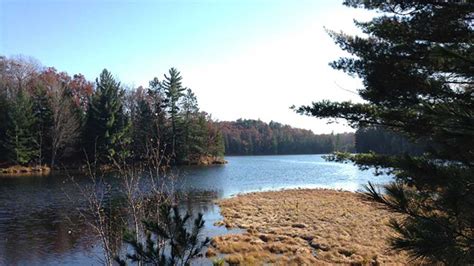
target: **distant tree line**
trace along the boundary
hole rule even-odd
[[[373,152],[381,154],[388,154],[391,155],[402,154],[421,155],[427,148],[426,142],[418,142],[416,143],[400,134],[380,126],[372,126],[370,127],[364,127],[357,130],[355,134],[355,149],[357,153],[364,153]]]
[[[224,152],[224,145],[221,133],[209,115],[199,109],[196,97],[192,90],[183,86],[181,74],[172,67],[163,80],[153,79],[147,88],[140,87],[126,90],[105,68],[93,84],[80,74],[71,76],[50,67],[43,67],[36,61],[30,58],[21,57],[9,58],[0,55],[0,165],[20,165],[47,164],[53,167],[59,164],[67,164],[93,160],[107,165],[117,158],[131,161],[144,159],[153,156],[157,158],[169,158],[171,163],[186,163],[198,160],[204,156],[222,156]]]
[[[227,122],[219,122],[219,126],[224,136],[225,150],[227,155],[260,155],[283,154],[314,154],[329,153],[335,151],[354,151],[354,133],[330,134],[315,135],[312,131],[303,129],[295,128],[275,122],[266,123],[259,120],[248,120],[238,119],[237,121]]]

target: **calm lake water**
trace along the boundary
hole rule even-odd
[[[70,181],[70,177],[62,176],[47,176],[43,177],[0,177],[0,265],[98,265],[101,253],[100,246],[93,236],[93,232],[82,222],[76,210],[84,202],[76,185]],[[227,165],[207,167],[183,167],[178,170],[178,177],[175,185],[178,190],[188,192],[189,197],[180,203],[182,208],[196,213],[201,212],[205,214],[206,226],[205,234],[209,236],[227,233],[227,229],[213,226],[214,222],[220,220],[219,208],[213,203],[216,199],[227,197],[240,193],[288,188],[317,188],[315,187],[342,189],[354,191],[359,189],[370,180],[376,183],[386,183],[391,178],[384,176],[375,177],[370,171],[361,171],[352,165],[327,162],[318,155],[293,155],[289,156],[238,156],[226,157],[229,163]],[[91,181],[87,177],[75,177],[76,182],[83,185]]]

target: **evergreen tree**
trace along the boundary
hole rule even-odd
[[[118,156],[143,162],[152,158],[164,158],[172,163],[179,163],[189,161],[189,157],[199,158],[216,153],[220,145],[215,137],[217,133],[212,130],[213,122],[205,113],[200,113],[196,97],[193,92],[182,87],[180,73],[172,68],[162,83],[156,78],[151,81],[148,89],[139,88],[131,91],[125,96],[125,92],[108,71],[104,70],[96,81],[96,88],[80,74],[70,77],[66,72],[59,72],[53,68],[40,68],[28,61],[12,59],[0,56],[0,164],[21,163],[48,163],[52,166],[59,163],[76,162],[84,157],[84,151],[91,162],[97,160],[99,164],[109,163]],[[12,119],[11,117],[30,117],[32,113],[33,119]],[[210,147],[206,145],[218,145]]]
[[[368,22],[355,22],[367,36],[361,37],[329,32],[337,43],[354,57],[342,58],[330,64],[335,68],[360,77],[364,83],[364,88],[358,92],[367,103],[335,102],[323,101],[300,107],[298,112],[318,117],[346,119],[354,127],[381,125],[414,141],[428,139],[432,148],[419,156],[407,155],[384,155],[375,153],[355,155],[341,154],[335,160],[350,159],[363,168],[372,167],[385,170],[395,176],[395,181],[385,187],[381,193],[372,184],[368,185],[368,195],[374,200],[397,212],[404,214],[404,219],[390,222],[392,226],[399,234],[391,242],[394,248],[408,251],[415,258],[421,258],[428,262],[440,262],[453,265],[474,264],[474,133],[473,70],[474,59],[472,15],[474,11],[474,5],[455,1],[362,1],[346,0],[345,5],[383,11],[381,15]]]
[[[402,154],[407,153],[413,155],[421,155],[427,148],[423,141],[422,143],[415,143],[411,142],[406,138],[394,132],[385,129],[379,126],[373,126],[371,127],[359,128],[356,132],[355,136],[356,146],[356,151],[359,153],[366,153],[372,151],[382,154]]]
[[[183,96],[181,104],[181,115],[182,117],[181,126],[183,130],[183,135],[182,142],[177,152],[177,158],[180,160],[189,160],[189,157],[198,154],[202,153],[203,139],[203,126],[197,122],[198,114],[199,110],[196,96],[191,89],[187,88],[186,92]]]
[[[146,239],[144,244],[141,240],[136,238],[136,234],[127,232],[124,237],[124,241],[132,247],[133,253],[126,254],[126,261],[118,257],[115,260],[121,265],[127,265],[127,260],[135,263],[147,265],[180,266],[186,266],[191,265],[191,260],[199,256],[201,252],[210,242],[210,238],[200,239],[200,234],[204,226],[203,214],[199,214],[191,224],[190,222],[191,214],[181,215],[177,207],[173,207],[167,204],[160,205],[160,219],[156,221],[145,220],[144,224],[146,231]]]
[[[2,87],[1,83],[0,86],[0,163],[8,160],[8,151],[5,145],[5,141],[7,138],[7,133],[9,117],[8,115],[10,106],[7,97],[6,89]]]
[[[161,83],[166,97],[164,103],[167,109],[170,116],[171,124],[171,152],[173,157],[176,157],[176,151],[177,141],[180,136],[179,128],[177,126],[179,118],[179,102],[184,93],[183,93],[186,89],[183,87],[181,82],[182,78],[179,71],[172,67],[169,71],[169,76],[165,75],[165,80]]]
[[[96,88],[89,102],[89,106],[87,116],[87,120],[84,133],[87,144],[87,151],[89,156],[89,160],[96,158],[103,162],[107,162],[116,155],[122,158],[128,157],[129,153],[127,146],[130,141],[129,134],[130,122],[124,111],[123,102],[124,92],[119,83],[113,77],[111,73],[104,69],[96,81]]]
[[[166,118],[166,112],[165,95],[164,88],[159,80],[155,77],[152,81],[149,82],[149,86],[148,93],[152,100],[151,106],[153,114],[153,119],[151,124],[153,125],[153,145],[157,147],[161,151],[165,151],[167,147],[166,136],[171,135],[168,132],[168,124]]]
[[[38,155],[37,145],[35,131],[35,124],[36,120],[33,111],[33,105],[31,99],[20,89],[14,99],[14,103],[9,106],[8,111],[8,117],[5,146],[8,156],[9,162],[24,165],[29,163],[36,159]]]
[[[50,160],[51,156],[51,148],[52,144],[51,135],[51,129],[53,121],[52,110],[51,111],[50,101],[49,97],[45,88],[41,86],[36,86],[31,94],[32,108],[35,119],[34,129],[36,133],[35,140],[36,138],[36,146],[39,162],[41,165],[45,162]]]
[[[133,128],[133,142],[135,147],[134,151],[138,158],[147,156],[147,153],[152,141],[153,135],[153,124],[152,122],[154,118],[151,108],[149,104],[145,98],[142,97],[137,100],[135,114],[132,122]]]

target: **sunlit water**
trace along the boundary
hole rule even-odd
[[[84,202],[77,188],[66,175],[59,176],[35,177],[0,177],[0,265],[93,265],[100,264],[101,253],[99,244],[95,239],[92,232],[78,216],[76,209]],[[265,156],[227,157],[229,164],[209,167],[184,167],[179,169],[178,178],[175,185],[178,190],[189,192],[189,197],[181,202],[181,208],[195,213],[204,212],[206,223],[205,235],[210,236],[226,233],[226,229],[213,226],[214,222],[220,220],[219,208],[213,203],[216,199],[230,196],[240,193],[288,188],[314,188],[318,187],[340,189],[355,191],[368,182],[385,183],[391,179],[385,175],[376,177],[369,171],[361,171],[349,164],[327,162],[318,155],[293,155],[289,156]],[[83,185],[91,181],[87,177],[76,177],[76,182]]]

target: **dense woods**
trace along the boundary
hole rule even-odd
[[[354,1],[346,0],[344,5],[378,11],[378,16],[367,22],[355,22],[365,35],[353,36],[344,33],[328,32],[339,46],[352,55],[332,62],[330,66],[362,79],[365,88],[358,90],[365,103],[323,101],[300,107],[297,112],[322,118],[346,119],[353,127],[383,126],[388,130],[395,132],[415,143],[426,141],[429,148],[421,154],[398,154],[390,155],[379,153],[356,154],[339,154],[333,159],[353,161],[363,169],[374,167],[393,175],[396,179],[380,191],[372,183],[367,186],[366,196],[391,210],[403,214],[405,218],[400,220],[392,220],[390,224],[398,234],[391,239],[392,248],[408,251],[414,259],[422,259],[422,263],[453,265],[469,265],[474,263],[474,134],[473,67],[474,63],[473,32],[474,5],[466,1]]]
[[[261,155],[284,154],[320,154],[329,153],[335,151],[347,151],[352,152],[354,149],[354,134],[352,133],[315,135],[312,131],[308,130],[295,128],[275,122],[266,123],[259,120],[246,120],[241,119],[231,122],[219,122],[218,124],[222,132],[224,139],[226,154],[231,155]]]
[[[96,161],[101,164],[109,164],[116,160],[127,161],[142,161],[157,155],[163,158],[168,158],[171,163],[199,163],[208,158],[215,158],[223,156],[224,150],[223,138],[218,128],[209,115],[199,109],[197,99],[192,90],[183,86],[181,74],[173,67],[162,81],[155,77],[146,89],[142,87],[125,89],[108,70],[104,69],[94,83],[89,81],[81,74],[71,76],[54,68],[41,66],[38,62],[30,58],[18,57],[12,58],[0,57],[0,161],[2,165],[49,165],[53,167],[60,165],[81,165],[85,160]]]
[[[428,149],[426,141],[420,141],[416,143],[398,133],[379,126],[372,126],[358,129],[355,134],[355,149],[357,153],[363,153],[374,152],[382,154],[405,154],[420,155],[427,149]]]
[[[335,151],[354,151],[354,133],[314,135],[310,130],[298,129],[275,122],[265,123],[259,120],[239,120],[232,122],[216,122],[206,113],[200,110],[196,96],[192,90],[182,85],[182,78],[178,70],[171,68],[162,80],[155,78],[149,82],[149,87],[126,88],[105,68],[94,82],[88,81],[82,74],[71,75],[51,67],[44,67],[34,59],[25,57],[0,57],[0,160],[2,166],[21,165],[79,166],[87,161],[102,164],[110,164],[114,161],[145,161],[149,158],[162,156],[175,164],[193,164],[218,162],[225,153],[229,155],[302,154],[329,153]]]

